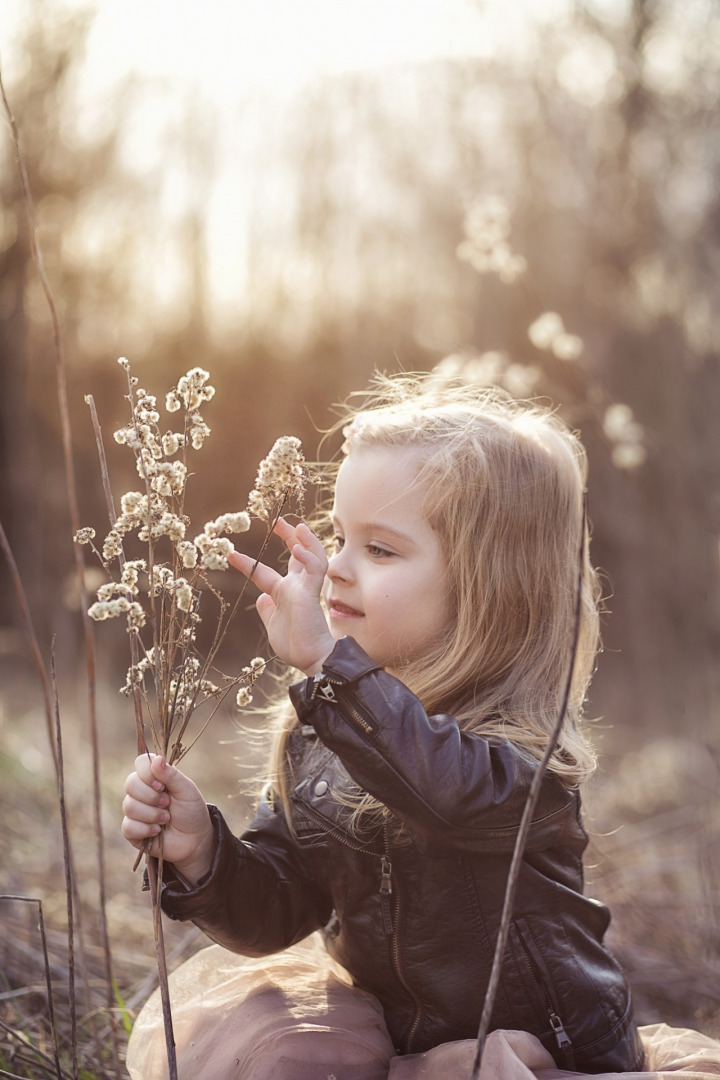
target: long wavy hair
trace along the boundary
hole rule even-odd
[[[581,530],[587,530],[582,500],[587,476],[586,455],[578,437],[548,408],[512,399],[497,389],[481,388],[433,373],[377,376],[358,404],[347,404],[333,431],[344,431],[344,453],[352,454],[366,447],[410,447],[421,452],[417,489],[428,521],[440,538],[447,555],[451,608],[455,617],[428,653],[403,666],[400,675],[429,713],[451,713],[464,731],[506,739],[540,760],[561,707],[573,644]],[[579,786],[595,770],[596,756],[581,722],[583,704],[599,644],[599,585],[584,544],[577,650],[567,714],[548,767],[568,789]],[[272,783],[285,804],[292,779],[287,751],[288,737],[298,718],[284,709],[271,756]],[[355,824],[371,824],[388,811],[360,788],[352,798]],[[314,524],[321,534],[328,532],[329,514],[322,510]]]

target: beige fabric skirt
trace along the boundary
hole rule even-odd
[[[473,1039],[446,1043],[422,1054],[395,1056],[378,1001],[369,994],[352,987],[349,975],[327,955],[319,935],[283,953],[260,959],[245,959],[213,945],[200,951],[170,975],[170,991],[179,1080],[469,1080],[475,1052]],[[720,1043],[696,1032],[660,1024],[639,1029],[646,1052],[646,1072],[621,1074],[627,1079],[654,1074],[661,1080],[692,1080],[720,1076]],[[569,1080],[582,1074],[560,1071],[535,1036],[516,1031],[494,1031],[488,1038],[482,1061],[481,1080]],[[139,1013],[128,1044],[127,1067],[132,1080],[167,1080],[168,1068],[160,999],[157,990]]]

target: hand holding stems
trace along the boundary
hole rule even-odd
[[[122,835],[136,848],[147,851],[150,856],[160,856],[160,844],[159,835],[162,830],[162,857],[169,862],[193,885],[211,868],[214,846],[213,829],[208,809],[201,793],[194,783],[177,768],[168,764],[161,755],[148,753],[139,755],[135,762],[135,771],[126,778],[123,805]],[[145,849],[145,840],[150,840],[149,848]]]
[[[294,526],[279,517],[274,530],[285,542],[290,552],[287,572],[285,576],[239,552],[233,552],[228,557],[229,562],[254,582],[263,591],[255,604],[267,631],[270,645],[280,659],[308,675],[316,675],[335,644],[320,603],[321,593],[329,563],[321,542],[304,522]]]
[[[271,646],[280,659],[310,675],[317,673],[335,644],[320,603],[328,562],[321,542],[304,523],[293,526],[280,517],[274,529],[291,550],[287,574],[283,575],[243,554],[234,551],[227,560],[253,581],[262,591],[256,605],[267,631]],[[162,831],[162,856],[193,886],[211,867],[214,849],[212,822],[203,796],[192,780],[158,754],[146,753],[135,759],[135,771],[126,779],[123,806],[122,834],[133,846],[153,856],[161,854],[159,836]]]

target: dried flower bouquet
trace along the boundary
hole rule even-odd
[[[114,440],[133,452],[142,490],[125,492],[120,501],[121,513],[116,517],[97,420],[91,398],[86,398],[93,411],[111,525],[100,550],[94,546],[95,530],[83,527],[74,535],[77,543],[90,544],[111,579],[100,587],[88,614],[97,621],[124,616],[129,636],[131,661],[121,693],[134,698],[139,751],[149,745],[173,764],[181,759],[210,721],[221,702],[234,690],[239,708],[251,702],[253,685],[268,662],[257,656],[235,676],[220,675],[215,668],[218,651],[244,593],[230,605],[207,573],[228,570],[227,556],[234,548],[229,536],[248,531],[253,515],[268,527],[259,560],[280,514],[294,501],[301,512],[307,476],[300,440],[289,436],[278,439],[267,458],[262,461],[246,509],[218,516],[190,540],[190,521],[185,512],[188,452],[200,450],[211,431],[198,410],[215,395],[208,372],[196,366],[165,396],[168,413],[182,412],[182,430],[161,432],[157,399],[139,386],[125,357],[118,361],[126,373],[131,417],[127,425],[114,432]],[[209,592],[217,605],[217,619],[211,643],[205,655],[200,653],[197,638],[201,602]],[[134,533],[147,552],[146,558],[126,559],[123,541]],[[186,743],[190,719],[204,705],[201,729]]]

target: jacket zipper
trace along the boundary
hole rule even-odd
[[[550,1024],[559,1050],[566,1054],[570,1054],[572,1050],[572,1042],[558,1013],[542,971],[527,942],[521,928],[517,926],[518,936],[535,982],[538,989],[545,1002]]]
[[[380,884],[379,888],[383,925],[386,936],[390,938],[390,947],[393,970],[399,982],[413,1002],[415,1011],[404,1053],[411,1052],[411,1047],[422,1018],[422,1008],[406,979],[402,970],[400,943],[400,895],[393,885],[392,864],[389,854],[389,836],[387,823],[383,825],[383,852],[378,852],[354,842],[330,828],[326,820],[307,806],[303,805],[301,812],[328,831],[337,840],[352,850],[380,859]]]
[[[404,1052],[410,1052],[413,1040],[419,1027],[422,1016],[422,1008],[406,979],[402,969],[400,942],[400,894],[393,888],[392,865],[389,852],[390,847],[388,826],[386,822],[383,826],[383,853],[379,856],[381,861],[381,879],[379,888],[383,926],[385,933],[391,940],[390,945],[393,969],[400,984],[413,1002],[415,1012]],[[342,692],[343,683],[330,678],[321,671],[315,676],[312,696],[333,703],[364,735],[374,735],[375,728],[361,709]],[[377,855],[346,840],[333,834],[343,843],[352,848]]]
[[[382,862],[382,870],[381,889],[383,910],[387,904],[389,932],[391,936],[391,954],[396,977],[413,1002],[415,1012],[406,1042],[405,1053],[410,1053],[422,1018],[422,1007],[405,977],[401,962],[400,937],[400,895],[396,889],[393,893],[392,866],[389,855],[390,841],[387,821],[383,826],[383,840],[385,853]],[[392,894],[393,899],[391,912],[389,898]]]
[[[361,709],[340,692],[344,684],[330,678],[325,673],[321,672],[314,677],[314,685],[312,693],[313,698],[324,700],[338,705],[353,723],[366,735],[374,735],[375,729]]]

